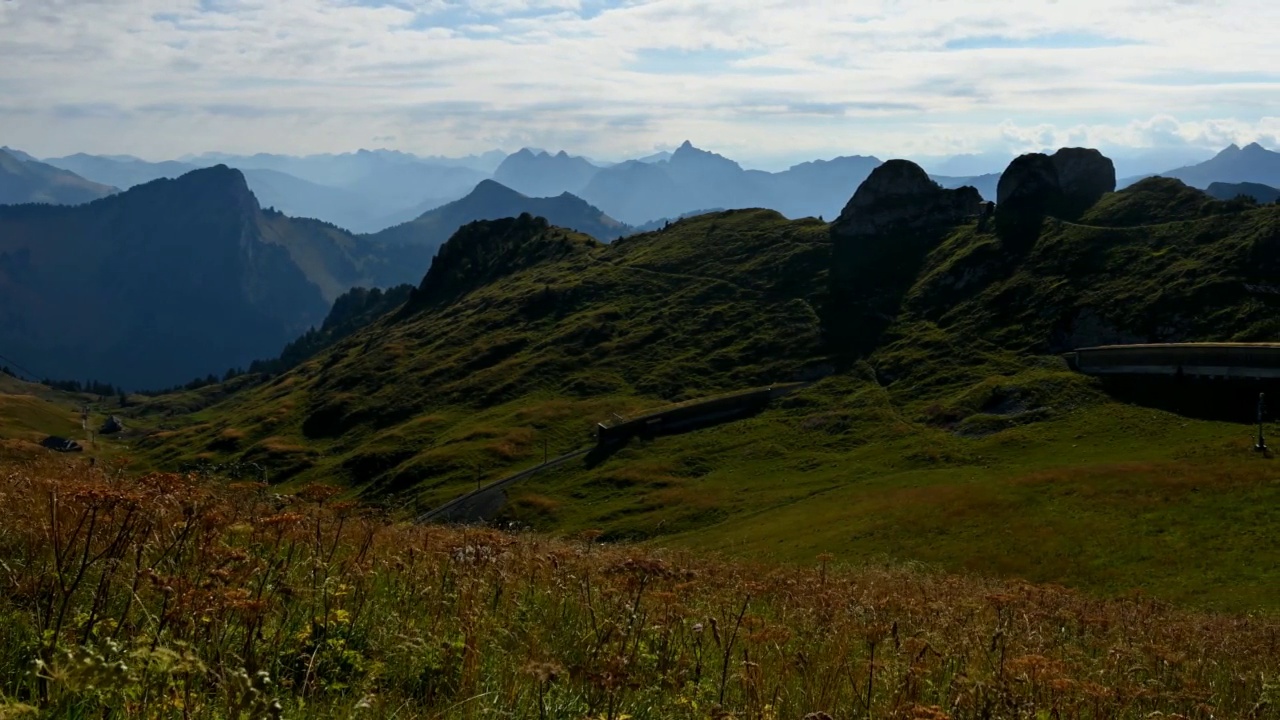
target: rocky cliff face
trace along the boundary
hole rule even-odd
[[[890,160],[875,169],[858,189],[832,227],[835,236],[852,238],[881,236],[887,233],[920,231],[941,225],[949,225],[979,213],[982,200],[977,190],[969,186],[947,191],[930,179],[925,171],[914,163],[904,160]]]
[[[829,310],[828,330],[834,346],[856,354],[870,348],[895,314],[903,296],[927,256],[945,234],[958,223],[981,213],[982,199],[976,188],[942,189],[916,164],[903,160],[891,160],[876,168],[858,189],[832,227],[832,304]]]
[[[440,248],[422,282],[410,295],[405,311],[411,311],[430,305],[441,305],[455,300],[473,290],[521,270],[575,253],[587,252],[600,246],[591,237],[550,225],[546,219],[523,213],[519,217],[473,222],[463,226]]]
[[[221,165],[194,171],[174,180],[156,180],[94,202],[76,206],[26,205],[0,207],[0,342],[5,354],[42,375],[57,378],[90,378],[135,389],[165,387],[276,355],[284,344],[323,320],[333,298],[355,284],[372,285],[371,276],[400,257],[382,255],[370,242],[316,221],[296,220],[260,209],[241,172]]]
[[[1066,219],[1077,218],[1107,194],[1116,190],[1116,172],[1113,162],[1096,149],[1080,148],[1061,148],[1051,158],[1057,171],[1061,196],[1061,211]]]
[[[1000,213],[1007,218],[1015,214],[1029,221],[1036,221],[1047,214],[1074,221],[1106,194],[1115,190],[1116,176],[1113,162],[1096,150],[1081,148],[1062,148],[1051,156],[1039,153],[1027,154],[1015,159],[1001,176],[996,197]]]

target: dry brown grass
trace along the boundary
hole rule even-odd
[[[263,486],[157,473],[140,477],[59,459],[12,462],[0,470],[0,634],[0,717],[17,701],[58,717],[230,717],[295,716],[611,718],[1208,718],[1277,716],[1278,624],[1269,618],[1186,612],[1140,596],[1102,600],[1060,588],[945,575],[909,567],[841,567],[828,555],[801,569],[485,530],[394,524],[334,497],[335,489],[315,485],[287,498]]]

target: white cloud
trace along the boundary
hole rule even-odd
[[[0,141],[44,155],[83,150],[160,157],[207,150],[300,152],[348,150],[394,136],[406,151],[459,153],[529,144],[606,157],[640,154],[686,138],[740,158],[786,158],[864,152],[894,155],[1024,149],[1054,143],[1212,146],[1259,139],[1273,147],[1279,134],[1280,53],[1269,32],[1280,25],[1280,3],[1258,0],[996,1],[874,0],[626,0],[196,0],[4,0],[0,10]],[[690,72],[670,72],[680,62]]]

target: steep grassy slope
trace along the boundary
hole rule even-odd
[[[414,303],[283,377],[236,395],[153,441],[149,453],[163,463],[240,461],[267,464],[276,480],[326,478],[351,484],[367,497],[426,507],[543,458],[587,444],[595,421],[700,395],[795,379],[821,379],[752,419],[651,442],[635,442],[612,455],[556,469],[512,488],[503,516],[549,530],[601,529],[612,538],[648,538],[800,561],[820,551],[928,560],[952,567],[1069,583],[1109,593],[1141,585],[1168,598],[1233,607],[1268,605],[1280,557],[1255,539],[1280,530],[1271,462],[1252,453],[1248,425],[1196,419],[1199,408],[1173,411],[1119,403],[1096,381],[1074,374],[1056,353],[1080,345],[1117,340],[1275,340],[1278,296],[1269,283],[1280,263],[1280,207],[1246,208],[1214,202],[1175,183],[1152,181],[1106,198],[1077,225],[1047,220],[1036,238],[1012,248],[974,223],[959,226],[928,253],[875,351],[863,357],[831,357],[823,350],[823,323],[842,323],[841,307],[824,307],[830,251],[827,225],[757,210],[716,213],[603,247],[554,228],[531,229],[517,241],[493,242],[497,256],[525,258],[436,302]],[[1209,403],[1231,417],[1239,397],[1219,393]],[[1247,420],[1251,407],[1246,387],[1236,418]]]
[[[497,472],[532,453],[532,445],[546,437],[554,450],[583,444],[595,422],[611,412],[789,378],[819,360],[820,330],[815,305],[823,287],[828,244],[825,225],[814,221],[792,223],[767,210],[709,215],[674,224],[670,230],[604,245],[573,233],[533,222],[510,238],[503,232],[492,233],[492,252],[505,259],[487,264],[492,282],[474,288],[449,279],[474,259],[446,248],[431,272],[440,279],[417,293],[406,308],[293,371],[206,413],[209,424],[188,429],[187,443],[161,443],[158,451],[170,460],[193,459],[204,451],[223,461],[230,456],[265,459],[280,455],[279,470],[323,477],[337,472],[350,482],[428,491],[427,502],[439,501],[475,478],[476,468]],[[229,445],[216,442],[224,431],[241,438]],[[499,220],[469,229],[507,227]],[[296,449],[295,453],[272,453],[269,446]]]

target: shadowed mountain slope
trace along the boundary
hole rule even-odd
[[[10,356],[46,376],[99,379],[132,388],[166,386],[275,355],[285,343],[322,321],[333,299],[355,285],[391,285],[407,265],[427,266],[429,255],[412,248],[384,248],[327,224],[261,210],[240,172],[220,166],[189,173],[176,180],[158,180],[89,204],[72,207],[25,205],[0,208],[0,339]]]

